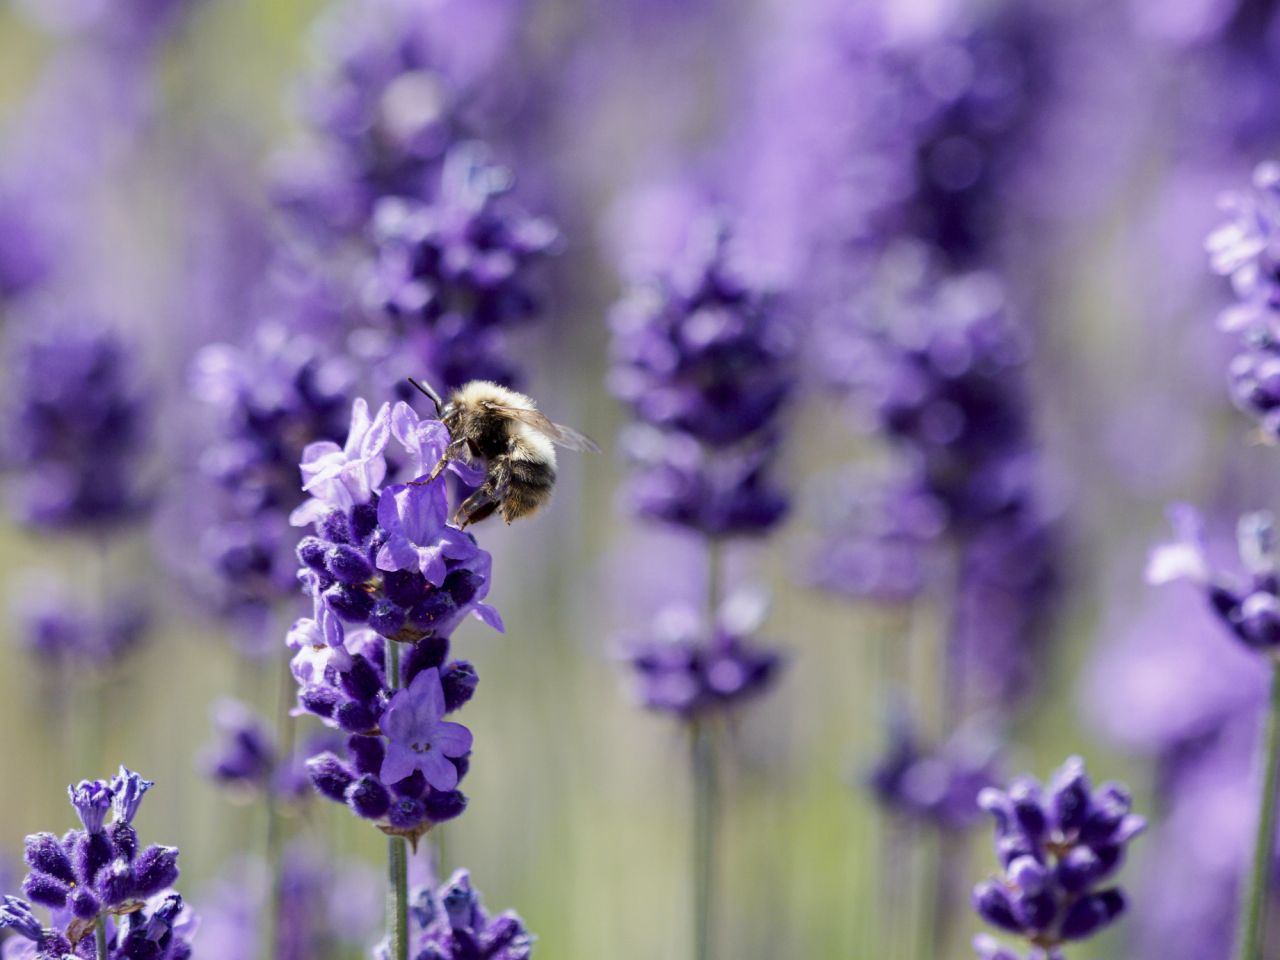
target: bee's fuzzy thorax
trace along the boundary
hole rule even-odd
[[[488,402],[531,410],[536,408],[534,402],[526,395],[491,381],[478,380],[469,382],[458,389],[454,395],[454,403],[460,406],[469,407]]]

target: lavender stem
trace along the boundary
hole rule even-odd
[[[716,827],[718,799],[718,780],[716,739],[706,720],[695,721],[691,729],[691,757],[693,785],[693,862],[694,908],[694,960],[710,960],[714,956],[713,941],[715,902]]]
[[[1277,753],[1280,749],[1280,660],[1272,663],[1271,691],[1259,744],[1262,784],[1255,842],[1248,882],[1243,888],[1237,935],[1237,960],[1262,960],[1266,925],[1266,913],[1272,852],[1274,848],[1278,777]]]
[[[96,956],[97,960],[109,960],[109,954],[106,929],[106,923],[105,916],[101,914],[96,921],[95,930]]]
[[[387,906],[388,946],[390,960],[408,960],[409,953],[408,932],[408,871],[407,842],[405,838],[392,836],[388,840],[388,883]],[[396,642],[388,639],[385,648],[387,686],[393,692],[401,687],[400,652]]]
[[[710,960],[714,956],[715,868],[717,842],[716,831],[718,796],[717,742],[714,732],[707,719],[694,719],[690,731],[691,769],[693,792],[693,822],[692,826],[693,856],[694,960]],[[713,536],[707,540],[707,624],[709,642],[714,642],[721,595],[722,544]]]

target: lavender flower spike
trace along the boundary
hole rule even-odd
[[[153,784],[123,767],[113,781],[84,781],[69,790],[72,803],[85,828],[64,834],[38,833],[25,838],[25,859],[29,870],[21,886],[27,898],[52,910],[55,929],[41,930],[26,902],[7,896],[0,912],[0,927],[11,927],[34,945],[34,952],[22,946],[17,953],[5,952],[7,960],[61,960],[68,955],[89,956],[84,945],[97,926],[107,945],[105,954],[99,945],[97,956],[113,960],[187,960],[191,955],[190,938],[195,922],[171,888],[179,876],[177,848],[157,845],[142,848],[131,823],[143,795]],[[115,821],[104,827],[107,810],[115,808]]]
[[[1128,789],[1117,782],[1092,787],[1082,759],[1073,756],[1056,772],[1046,787],[1028,776],[1017,780],[1006,790],[988,788],[981,793],[978,803],[995,818],[995,846],[1002,873],[975,886],[972,899],[975,911],[989,924],[1025,939],[1030,947],[1039,949],[1031,957],[1053,957],[1062,943],[1089,938],[1116,920],[1126,909],[1126,899],[1120,888],[1103,886],[1121,868],[1128,844],[1146,828],[1145,818],[1132,814]],[[979,956],[989,960],[1015,957],[984,940],[975,944]]]
[[[410,776],[416,771],[421,772],[429,785],[438,790],[449,791],[456,787],[458,780],[457,767],[448,759],[465,757],[471,751],[472,735],[464,725],[442,720],[447,707],[438,668],[431,668],[420,673],[408,687],[395,693],[382,717],[382,730],[389,739],[380,774],[384,782],[395,783]]]

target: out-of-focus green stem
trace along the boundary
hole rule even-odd
[[[99,916],[95,925],[95,933],[96,955],[97,960],[109,960],[109,954],[107,937],[105,916]]]
[[[693,955],[695,960],[713,960],[715,955],[717,830],[719,799],[718,737],[710,719],[696,717],[690,724],[690,747],[692,798]],[[707,641],[715,643],[722,588],[723,546],[715,537],[707,540]]]
[[[387,905],[388,948],[390,960],[408,960],[409,951],[408,918],[408,864],[407,839],[391,835],[388,839],[388,882]],[[388,639],[385,646],[387,686],[394,691],[400,687],[400,652],[396,642]]]
[[[714,939],[716,909],[715,890],[719,773],[715,730],[705,720],[694,722],[691,728],[691,767],[693,787],[693,824],[694,960],[711,960],[715,956]]]
[[[266,856],[271,885],[267,901],[267,915],[263,933],[263,956],[268,960],[272,960],[279,955],[280,921],[283,910],[285,826],[281,802],[274,784],[268,784],[266,794],[267,811]],[[280,763],[287,763],[292,756],[294,747],[294,725],[289,714],[289,705],[293,695],[294,685],[289,658],[284,656],[279,667],[280,678],[276,716],[276,738]]]
[[[1259,743],[1261,786],[1256,833],[1251,866],[1247,880],[1242,889],[1236,944],[1236,960],[1263,960],[1270,873],[1275,840],[1277,788],[1280,777],[1277,766],[1280,749],[1280,661],[1272,661],[1271,690]]]

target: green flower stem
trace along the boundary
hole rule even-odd
[[[97,960],[109,960],[109,954],[106,927],[106,922],[105,915],[100,915],[97,920],[95,926],[95,933],[96,955]]]
[[[1276,829],[1276,808],[1278,780],[1277,755],[1280,750],[1280,661],[1272,661],[1271,691],[1259,744],[1261,783],[1257,829],[1248,881],[1242,888],[1242,900],[1239,913],[1235,955],[1238,960],[1263,960],[1269,880]]]
[[[408,860],[407,841],[404,837],[388,836],[388,881],[387,904],[388,947],[390,960],[409,960],[408,907]],[[400,651],[395,641],[386,640],[386,671],[388,688],[393,691],[400,688]]]

